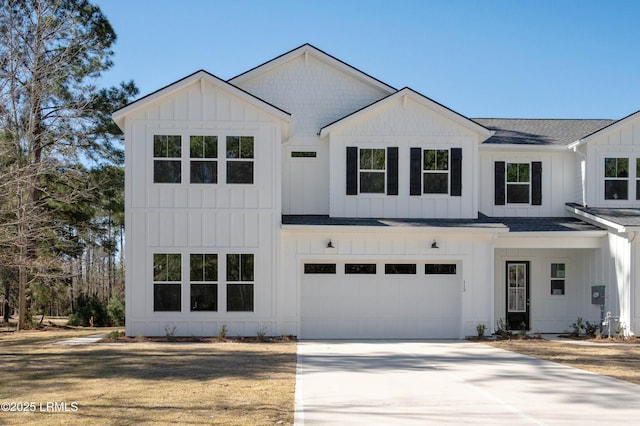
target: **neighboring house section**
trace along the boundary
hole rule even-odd
[[[295,335],[304,339],[337,338],[459,338],[476,333],[477,324],[485,324],[490,332],[501,319],[511,328],[545,332],[562,332],[579,317],[596,323],[609,310],[630,334],[640,330],[639,252],[635,236],[640,229],[640,132],[635,114],[621,120],[470,119],[409,88],[396,89],[306,43],[226,82],[202,70],[116,111],[113,117],[125,134],[126,159],[127,279],[127,335],[217,335],[224,326],[230,335]]]

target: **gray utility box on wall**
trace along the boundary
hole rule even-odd
[[[591,303],[595,305],[599,305],[603,306],[605,303],[605,286],[603,285],[600,285],[596,286],[592,286],[591,289],[591,297],[592,301]]]

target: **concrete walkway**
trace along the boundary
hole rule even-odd
[[[377,342],[328,341],[324,342],[300,342],[298,346],[298,366],[295,401],[295,425],[410,425],[472,424],[477,425],[581,425],[628,424],[640,418],[640,386],[615,379],[506,351],[481,344],[462,341]]]
[[[106,337],[108,335],[103,333],[104,334],[99,334],[88,336],[79,337],[53,343],[53,345],[71,346],[80,345],[88,345],[97,343],[100,340]]]

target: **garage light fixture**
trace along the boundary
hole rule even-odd
[[[436,241],[437,240],[434,240],[431,245],[431,248],[434,249],[439,249],[439,247]]]
[[[331,240],[329,240],[327,244],[327,248],[334,248],[334,247]]]

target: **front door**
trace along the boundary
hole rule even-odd
[[[506,307],[507,305],[506,320],[508,325],[511,330],[521,330],[523,321],[526,325],[526,329],[529,330],[529,269],[529,261],[508,261],[506,264]]]

